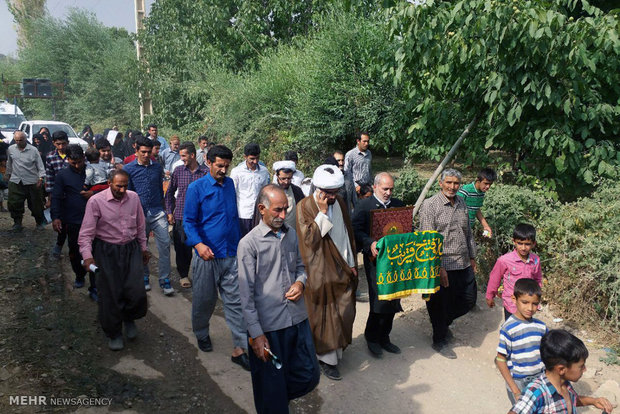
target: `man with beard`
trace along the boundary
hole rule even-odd
[[[400,304],[400,299],[390,300],[379,300],[378,298],[375,260],[378,254],[376,247],[378,240],[371,238],[370,210],[385,209],[404,206],[403,202],[391,196],[394,186],[394,179],[390,174],[383,172],[374,177],[373,196],[360,200],[353,218],[353,227],[355,232],[356,244],[362,249],[364,256],[364,267],[368,284],[370,309],[364,335],[371,354],[377,358],[381,358],[384,350],[391,353],[399,354],[401,351],[398,346],[391,343],[389,335],[391,331],[395,313],[403,310]]]
[[[43,211],[43,203],[41,189],[45,175],[45,169],[39,153],[36,148],[28,143],[26,135],[23,131],[16,131],[14,135],[15,143],[8,148],[7,154],[6,180],[8,184],[8,195],[7,206],[14,223],[11,231],[18,232],[23,230],[22,221],[24,213],[24,201],[27,201],[28,206],[37,224],[37,229],[43,229],[46,224]]]
[[[142,277],[143,266],[147,264],[150,256],[147,248],[144,213],[138,195],[132,191],[128,191],[129,175],[125,170],[114,170],[110,175],[109,188],[91,197],[88,201],[78,240],[81,255],[84,259],[84,268],[90,270],[92,265],[97,266],[96,281],[99,297],[99,318],[104,332],[109,339],[108,345],[111,350],[123,350],[122,324],[124,324],[126,337],[130,340],[137,338],[137,330],[134,320],[145,316],[147,309],[147,300]]]
[[[69,251],[69,259],[76,278],[74,286],[78,288],[84,286],[86,271],[81,264],[82,258],[79,251],[78,238],[86,207],[87,200],[93,195],[93,191],[84,191],[84,185],[86,178],[84,152],[78,144],[68,145],[66,156],[69,167],[58,172],[51,195],[51,214],[53,230],[60,233],[64,230],[67,235]],[[91,272],[89,290],[91,298],[96,299],[96,290],[94,282],[94,276]]]
[[[317,361],[303,296],[304,286],[307,278],[299,250],[295,230],[284,223],[288,208],[287,195],[276,185],[270,184],[260,191],[257,202],[262,221],[240,241],[238,250],[239,264],[239,285],[244,316],[247,323],[253,351],[250,355],[255,406],[258,413],[287,413],[289,401],[307,394],[315,388],[319,381],[320,372]],[[265,353],[267,348],[280,359],[283,369],[277,369]]]
[[[475,306],[477,297],[477,286],[475,276],[475,261],[476,249],[469,221],[467,207],[462,198],[457,196],[462,177],[459,171],[452,169],[447,169],[442,172],[439,180],[440,192],[425,200],[420,211],[420,231],[430,230],[438,232],[444,236],[440,275],[440,290],[436,293],[431,295],[426,304],[433,330],[433,341],[432,348],[446,358],[453,359],[457,357],[453,350],[448,347],[448,341],[453,337],[449,327],[454,320],[466,314]]]
[[[176,254],[176,266],[181,278],[180,283],[182,288],[191,288],[191,282],[189,279],[189,270],[192,257],[192,247],[185,245],[186,236],[183,227],[183,217],[185,201],[185,197],[188,186],[193,182],[203,177],[209,172],[205,165],[199,165],[196,160],[196,149],[193,143],[189,142],[185,142],[179,146],[179,152],[183,165],[174,169],[171,178],[169,187],[165,195],[165,202],[167,217],[169,224],[173,225],[173,241]]]
[[[288,201],[288,209],[287,209],[285,221],[288,227],[296,228],[296,205],[305,197],[303,191],[299,187],[292,183],[292,181],[296,168],[294,161],[277,161],[273,165],[278,186],[283,189]]]
[[[205,177],[190,184],[187,188],[183,223],[186,236],[186,244],[193,247],[196,253],[192,261],[193,286],[192,291],[192,327],[197,339],[199,349],[207,353],[213,349],[209,333],[209,323],[217,301],[218,289],[222,300],[226,320],[232,334],[234,347],[231,358],[232,362],[238,364],[246,370],[250,371],[249,358],[245,352],[247,348],[247,334],[240,301],[237,265],[237,248],[240,237],[240,231],[236,200],[235,188],[232,178],[225,177],[233,157],[232,150],[222,145],[216,145],[207,153],[207,163],[210,171]]]
[[[358,281],[357,276],[354,235],[348,211],[342,199],[337,195],[338,191],[344,184],[344,177],[337,167],[330,165],[320,165],[313,174],[313,183],[317,188],[314,193],[302,200],[297,207],[297,230],[300,250],[308,275],[307,285],[304,294],[317,354],[323,373],[332,380],[342,379],[337,365],[343,351],[352,341],[352,331],[355,314],[355,293]]]

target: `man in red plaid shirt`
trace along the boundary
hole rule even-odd
[[[62,169],[66,168],[68,164],[66,157],[66,151],[69,141],[66,132],[62,131],[55,131],[52,136],[52,142],[55,148],[55,149],[46,156],[45,161],[46,176],[45,189],[47,198],[45,204],[45,208],[50,208],[51,204],[51,195],[54,185],[56,174]],[[63,228],[58,234],[56,243],[53,248],[52,253],[54,257],[60,257],[61,252],[67,236],[65,227],[63,225]]]

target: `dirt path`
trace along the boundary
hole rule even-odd
[[[65,252],[61,262],[48,258],[47,253],[54,239],[50,228],[38,233],[28,230],[17,236],[8,233],[9,221],[4,214],[0,219],[1,248],[4,260],[0,268],[0,300],[4,309],[0,316],[0,412],[119,412],[206,412],[221,413],[254,412],[250,374],[230,362],[231,338],[219,305],[211,322],[214,351],[206,354],[198,350],[191,328],[191,291],[181,290],[176,282],[177,295],[165,298],[156,286],[149,294],[149,313],[137,323],[141,335],[121,352],[110,352],[96,319],[96,305],[87,298],[85,289],[75,290],[71,287],[73,278]],[[335,382],[323,377],[316,391],[290,404],[293,413],[475,413],[505,413],[510,409],[502,380],[493,364],[498,328],[502,319],[501,309],[477,309],[454,323],[456,360],[444,359],[430,348],[430,325],[422,300],[416,296],[403,300],[405,311],[395,319],[392,340],[404,350],[401,355],[386,355],[380,361],[370,356],[362,336],[368,310],[368,304],[358,303],[353,343],[345,352],[341,367],[343,381]],[[620,403],[620,367],[603,365],[598,359],[605,355],[598,344],[587,342],[591,353],[586,374],[576,386],[581,393],[594,393],[607,381],[608,397]],[[9,397],[18,395],[111,398],[111,405],[102,407],[58,406],[18,406],[10,404]],[[541,315],[551,328],[556,326],[544,310]],[[587,333],[578,334],[587,341]],[[480,295],[479,304],[485,303]]]

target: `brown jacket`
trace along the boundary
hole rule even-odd
[[[312,194],[297,204],[297,229],[300,251],[308,276],[304,294],[311,328],[317,354],[321,355],[340,348],[344,349],[351,343],[353,324],[355,317],[355,296],[358,280],[337,249],[330,236],[321,237],[320,229],[314,220],[319,211],[317,204]],[[355,242],[349,213],[342,198],[338,196],[337,201],[341,208],[352,250],[355,253]]]

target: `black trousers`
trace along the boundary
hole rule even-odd
[[[64,223],[63,221],[62,226],[68,240],[69,253],[69,257],[72,269],[74,272],[77,280],[84,280],[85,276],[87,272],[81,264],[82,257],[79,250],[78,240],[81,224]],[[94,287],[94,277],[91,276],[90,281],[91,287]]]
[[[21,183],[17,184],[9,181],[8,186],[8,193],[7,206],[14,221],[21,223],[25,212],[24,203],[25,200],[37,224],[45,223],[44,212],[43,214],[42,192],[41,188],[36,186],[36,184],[28,185]]]
[[[253,226],[254,219],[245,219],[239,218],[241,237],[242,238],[243,237],[252,230]]]
[[[385,344],[390,343],[389,335],[392,329],[395,313],[377,313],[370,311],[367,322],[364,334],[367,341],[376,343]]]
[[[146,315],[147,309],[147,300],[143,277],[143,267],[141,250],[137,239],[124,245],[119,245],[108,243],[96,238],[93,245],[93,254],[95,262],[99,269],[96,276],[96,280],[98,291],[98,301],[99,319],[103,330],[108,338],[115,338],[122,335],[122,322],[135,320]]]
[[[57,236],[56,244],[62,248],[67,238],[67,230],[66,226],[63,225],[61,230],[62,231],[58,233]],[[78,230],[79,232],[79,227]]]
[[[430,300],[426,302],[427,309],[431,322],[433,330],[433,342],[438,343],[446,339],[447,332],[449,327],[455,319],[466,314],[475,306],[477,297],[477,285],[474,273],[472,267],[459,270],[448,271],[449,287],[447,288],[441,287],[438,292],[430,296]]]
[[[183,226],[182,220],[178,220],[174,222],[173,231],[173,241],[175,250],[176,266],[181,278],[187,278],[189,274],[189,271],[192,259],[193,248],[185,244],[186,238]]]

